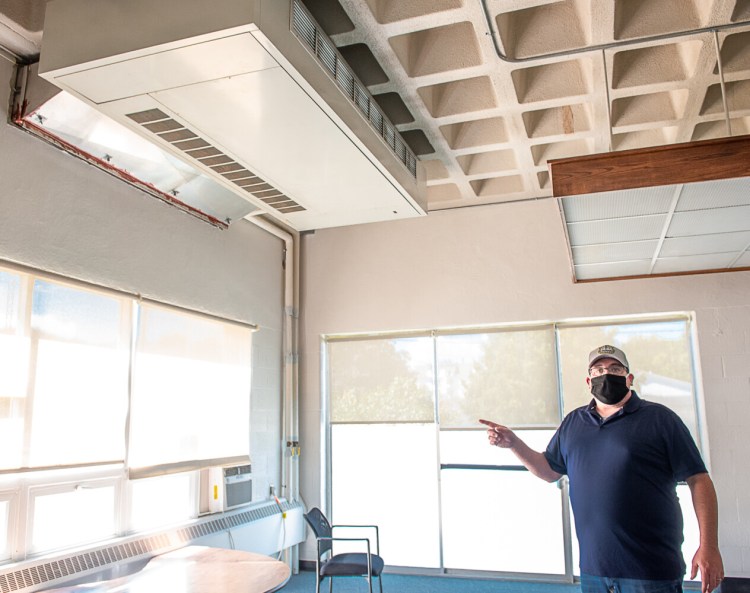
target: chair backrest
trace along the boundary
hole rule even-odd
[[[332,528],[328,520],[318,508],[314,508],[304,515],[305,519],[315,535],[316,538],[326,537],[328,538],[332,537]],[[320,543],[320,554],[322,555],[332,549],[332,541],[324,541]]]

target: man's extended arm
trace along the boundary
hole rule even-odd
[[[706,473],[699,473],[688,478],[687,483],[690,489],[694,508],[699,526],[700,536],[699,548],[693,558],[691,569],[691,580],[695,577],[700,569],[702,585],[701,589],[702,593],[710,593],[720,584],[724,576],[723,564],[718,545],[718,507],[716,493],[710,476]]]
[[[489,427],[488,433],[490,442],[493,445],[510,449],[524,466],[534,475],[548,482],[554,482],[560,479],[562,475],[554,471],[550,466],[544,454],[533,450],[510,429],[506,427],[487,420],[481,420],[479,421]]]

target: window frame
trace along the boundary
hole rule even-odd
[[[695,416],[697,434],[696,442],[706,464],[710,468],[704,394],[698,358],[699,350],[695,313],[678,311],[653,314],[627,315],[585,318],[573,318],[564,320],[532,323],[508,323],[414,331],[396,331],[365,333],[348,333],[321,335],[320,341],[321,433],[321,499],[329,516],[332,516],[332,440],[331,435],[333,423],[331,419],[331,369],[329,347],[330,343],[365,340],[394,339],[409,337],[432,337],[435,344],[438,337],[446,335],[488,333],[507,331],[524,331],[552,327],[555,350],[555,361],[557,373],[557,392],[560,418],[555,428],[561,423],[565,415],[565,409],[562,355],[560,349],[560,331],[564,329],[617,325],[634,325],[676,321],[684,322],[692,391],[691,402]],[[565,573],[561,579],[567,582],[574,582],[577,569],[573,565],[573,535],[567,479],[562,479],[559,484],[562,499],[563,529],[565,540]],[[436,418],[436,432],[462,429],[440,428],[437,406],[437,390],[435,394]],[[527,430],[544,430],[550,427],[526,425],[513,428]],[[533,573],[526,576],[545,579],[550,576]],[[442,573],[448,570],[442,564],[438,571]],[[436,365],[433,371],[438,378],[440,372]],[[418,572],[433,569],[417,568]],[[549,580],[561,580],[558,576]],[[471,569],[460,571],[472,573]],[[407,572],[414,569],[404,568]],[[635,369],[636,377],[639,369]]]
[[[106,488],[113,488],[112,512],[113,510],[112,520],[113,532],[90,542],[105,541],[113,538],[122,532],[120,509],[122,505],[124,482],[120,475],[86,477],[77,481],[70,475],[59,481],[31,484],[27,485],[27,511],[25,515],[26,523],[24,548],[30,556],[44,555],[64,549],[84,545],[89,542],[83,542],[77,541],[50,548],[39,548],[34,546],[33,537],[36,520],[35,512],[36,508],[36,499],[45,496],[52,496],[56,494],[66,494],[80,489],[91,490]]]

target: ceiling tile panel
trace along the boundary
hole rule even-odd
[[[656,214],[666,214],[669,210],[675,189],[670,186],[656,188],[642,189],[567,197],[561,199],[566,221],[570,223],[584,221],[617,219]],[[628,220],[622,224],[631,224]]]
[[[719,181],[713,181],[689,184],[685,185],[682,191],[676,208],[677,212],[750,205],[750,178],[738,178]],[[750,221],[746,221],[749,229]]]
[[[742,267],[750,267],[750,250],[743,253],[740,258],[736,261],[733,267],[737,268]]]
[[[576,279],[583,280],[648,275],[650,270],[650,260],[641,260],[639,261],[623,262],[604,264],[577,265],[574,267]]]
[[[750,226],[750,206],[738,206],[706,210],[697,210],[686,212],[676,212],[673,217],[667,235],[669,237],[694,236],[705,234],[726,233],[749,230]]]
[[[620,243],[614,243],[602,245],[589,245],[572,248],[573,255],[573,259],[576,265],[603,263],[623,262],[637,260],[651,260],[659,243],[656,239],[650,241],[636,241]]]
[[[666,215],[653,215],[635,218],[631,218],[624,221],[619,219],[576,222],[567,224],[571,247],[587,245],[628,242],[626,241],[656,240],[660,238],[662,229],[667,217]]]
[[[716,254],[710,254],[690,256],[675,258],[659,258],[656,262],[653,269],[653,274],[663,274],[687,271],[694,271],[726,268],[736,257],[737,253],[720,253]]]
[[[729,252],[741,253],[750,245],[750,231],[695,236],[666,238],[659,253],[663,257],[674,257]]]

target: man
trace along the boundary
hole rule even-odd
[[[589,372],[586,382],[593,396],[592,402],[567,414],[544,453],[532,450],[510,428],[485,420],[479,421],[489,426],[488,435],[490,444],[511,450],[533,475],[552,483],[567,474],[580,551],[581,587],[583,593],[681,593],[685,569],[681,549],[683,525],[681,512],[675,489],[678,482],[686,481],[690,489],[700,531],[700,545],[692,561],[691,580],[700,569],[703,593],[711,593],[724,577],[722,560],[718,547],[718,516],[715,490],[695,444],[684,424],[675,413],[662,405],[641,400],[632,388],[633,378],[625,352],[607,344],[594,350],[589,354]]]

